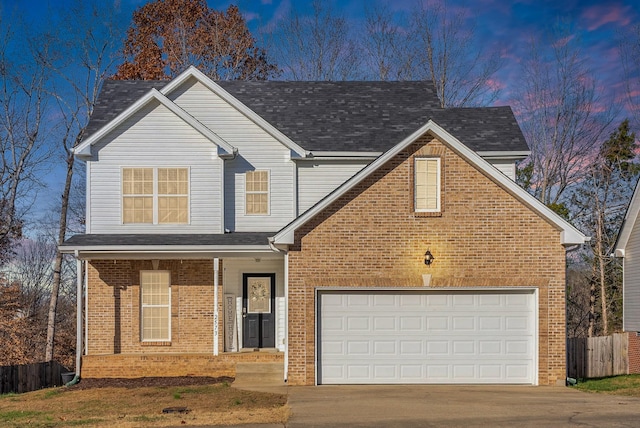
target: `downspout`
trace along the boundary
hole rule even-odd
[[[219,258],[215,257],[214,260],[214,336],[213,353],[216,357],[219,353],[219,324],[219,316],[218,303],[219,297],[218,293],[219,281]]]
[[[77,303],[76,330],[76,351],[75,374],[74,378],[69,382],[64,385],[66,386],[71,386],[76,384],[80,381],[81,363],[83,343],[82,317],[83,303],[83,287],[82,262],[79,257],[79,251],[75,249],[76,266],[77,294],[76,299]]]

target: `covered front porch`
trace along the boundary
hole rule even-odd
[[[271,248],[264,234],[226,234],[210,238],[210,243],[191,244],[179,244],[174,236],[165,244],[147,242],[143,245],[126,245],[138,238],[86,235],[65,242],[67,251],[75,253],[83,279],[79,279],[83,293],[79,293],[78,310],[84,313],[81,362],[81,377],[208,376],[224,376],[235,377],[237,364],[256,363],[282,363],[285,380],[287,344],[286,255]],[[228,235],[237,235],[236,241],[231,241]],[[194,242],[193,236],[189,236],[184,242]],[[220,238],[228,241],[222,246]]]

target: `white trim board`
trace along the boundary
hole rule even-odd
[[[74,154],[83,159],[88,159],[91,155],[91,146],[107,135],[145,106],[154,100],[157,101],[194,129],[221,149],[223,152],[218,154],[222,157],[234,157],[238,150],[170,100],[162,93],[156,89],[151,89],[150,91],[104,126],[85,140],[78,147],[74,149]]]

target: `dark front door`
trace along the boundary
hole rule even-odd
[[[275,274],[243,274],[243,348],[271,348],[275,347]]]

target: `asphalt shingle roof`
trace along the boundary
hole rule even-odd
[[[268,245],[268,237],[275,235],[276,232],[233,232],[235,233],[217,234],[78,234],[71,237],[62,244],[61,248],[67,247],[100,246],[112,246],[116,247],[137,246],[233,246],[256,245]]]
[[[431,119],[437,123],[474,151],[527,151],[528,147],[510,107],[452,108],[440,109],[437,97],[430,82],[357,82],[353,81],[335,82],[234,81],[219,81],[219,85],[306,150],[319,151],[385,152]],[[151,89],[163,87],[169,81],[122,81],[108,80],[104,84],[87,131],[87,135],[94,133]]]

